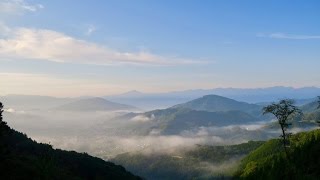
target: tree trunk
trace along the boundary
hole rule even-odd
[[[281,127],[283,139],[282,138],[284,149],[287,157],[288,159],[288,154],[286,144],[286,140],[287,142],[285,131],[283,125],[281,125]]]

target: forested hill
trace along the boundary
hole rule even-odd
[[[90,156],[84,153],[79,153],[72,151],[66,151],[52,148],[51,145],[38,143],[29,138],[25,135],[12,129],[4,122],[0,120],[0,179],[69,179],[67,180],[76,179],[140,179],[139,177],[134,175],[127,171],[121,166],[116,165],[110,162],[107,162],[101,159]]]
[[[237,171],[236,177],[243,179],[281,179],[285,180],[286,179],[291,180],[298,179],[296,180],[305,179],[315,179],[315,180],[320,178],[320,129],[308,132],[304,132],[293,135],[290,139],[291,143],[288,154],[287,158],[284,152],[283,148],[279,139],[270,140],[252,152],[245,158],[243,159],[238,172]]]

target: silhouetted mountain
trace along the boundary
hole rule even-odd
[[[129,105],[121,104],[117,103],[106,100],[102,98],[96,97],[97,98],[82,99],[69,103],[65,104],[55,108],[55,110],[72,111],[127,111],[138,110],[138,108]]]

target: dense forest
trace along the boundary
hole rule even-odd
[[[261,141],[249,141],[249,142],[236,145],[217,146],[201,145],[197,145],[195,148],[187,149],[189,148],[177,150],[170,152],[170,150],[165,150],[162,152],[137,152],[121,154],[111,160],[124,166],[132,172],[148,179],[220,179],[231,178],[237,167],[240,159],[264,143]]]
[[[290,145],[288,155],[284,152],[282,148],[280,139],[273,139],[268,141],[258,148],[252,152],[246,157],[243,159],[235,176],[242,179],[286,179],[290,180],[295,179],[319,179],[320,175],[320,158],[319,154],[320,150],[320,129],[308,132],[304,132],[296,134],[290,137]]]
[[[127,171],[122,167],[98,158],[93,157],[85,153],[79,153],[72,151],[66,151],[58,149],[53,149],[51,145],[47,144],[38,143],[29,138],[25,135],[10,128],[2,119],[2,105],[0,102],[0,112],[1,116],[0,123],[0,167],[1,171],[0,175],[0,179],[140,179],[140,177],[134,175]]]

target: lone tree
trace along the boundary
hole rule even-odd
[[[285,100],[281,100],[277,103],[273,103],[263,108],[263,114],[271,113],[272,114],[276,117],[280,126],[282,131],[282,135],[280,136],[282,139],[283,146],[286,154],[288,157],[287,147],[289,144],[289,139],[290,133],[287,132],[287,130],[290,124],[288,121],[298,115],[302,115],[302,111],[300,109],[293,105],[294,103],[294,101],[290,99],[283,99]]]

